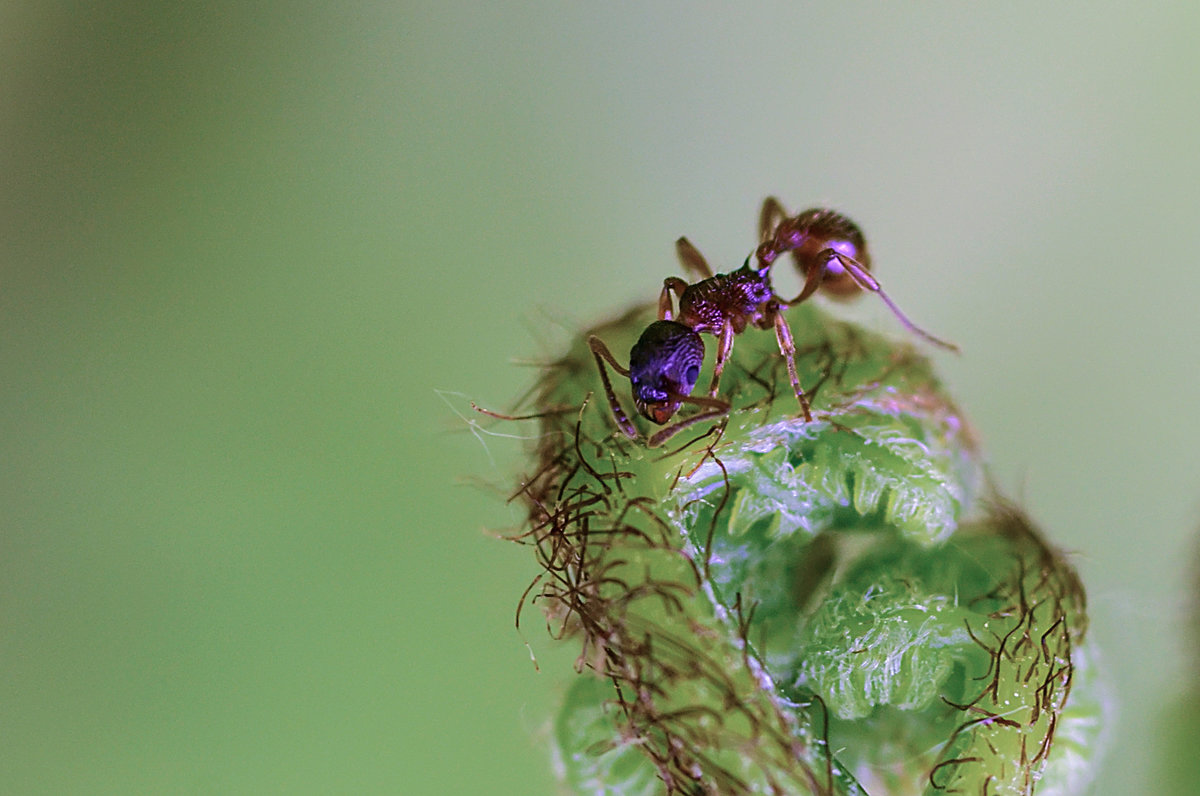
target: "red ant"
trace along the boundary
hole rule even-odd
[[[870,262],[863,235],[855,223],[833,210],[813,209],[789,218],[776,198],[765,199],[760,215],[760,244],[753,256],[758,267],[751,267],[751,257],[737,271],[714,275],[704,257],[685,237],[676,241],[677,254],[685,270],[696,273],[701,279],[691,284],[677,277],[666,277],[659,299],[658,320],[648,326],[630,352],[630,368],[622,367],[599,337],[590,336],[587,343],[596,360],[611,410],[620,429],[633,440],[638,436],[636,428],[620,406],[604,366],[605,361],[630,382],[635,406],[642,416],[659,425],[666,424],[685,402],[704,410],[652,435],[647,443],[654,447],[686,427],[729,412],[729,403],[716,398],[720,378],[736,336],[751,325],[761,329],[774,328],[794,392],[806,422],[814,419],[796,371],[794,340],[781,312],[806,300],[823,284],[829,292],[843,297],[863,289],[877,293],[907,328],[936,345],[953,350],[958,348],[923,331],[905,317],[868,272]],[[799,296],[786,302],[774,292],[769,272],[776,257],[790,250],[806,280]],[[699,333],[712,333],[719,341],[708,397],[691,396],[703,362],[705,348]],[[673,309],[672,292],[678,296],[678,314]]]

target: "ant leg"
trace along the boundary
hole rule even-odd
[[[676,242],[677,256],[685,271],[694,273],[702,279],[712,278],[713,273],[705,258],[695,246],[688,241],[686,237],[681,237]]]
[[[777,198],[770,196],[764,200],[759,217],[759,242],[767,242],[774,236],[774,232],[780,222],[788,216],[787,212]]]
[[[796,397],[800,404],[805,421],[810,423],[813,419],[809,403],[800,384],[794,358],[795,350],[794,341],[790,329],[781,313],[775,313],[774,322],[778,342],[781,353],[785,360],[790,380]]]
[[[727,414],[731,408],[729,403],[719,399],[696,396],[679,396],[682,402],[691,403],[701,407],[707,407],[706,411],[688,417],[655,433],[647,441],[648,447],[656,447],[677,433],[695,424]]]
[[[671,292],[674,291],[681,300],[684,293],[689,284],[678,277],[667,277],[664,281],[663,287],[659,299],[658,320],[674,320],[674,313],[671,300]]]
[[[832,249],[826,249],[817,256],[825,263],[821,268],[822,272],[828,267],[828,263],[835,259],[861,288],[876,293],[884,302],[903,325],[911,332],[937,346],[957,353],[960,351],[957,345],[940,339],[920,328],[909,319],[882,289],[877,280],[857,261]]]
[[[798,266],[802,266],[797,249],[803,237],[795,227],[797,219],[790,217],[781,203],[774,197],[768,197],[764,201],[760,212],[759,223],[759,235],[760,243],[753,255],[757,260],[760,268],[768,267],[783,253],[790,251]]]
[[[469,402],[474,410],[486,416],[501,420],[510,421],[524,421],[537,419],[566,413],[576,410],[570,407],[555,408],[542,412],[517,416],[499,413],[477,405],[473,400]]]
[[[596,361],[607,398],[616,423],[629,438],[636,440],[638,436],[636,428],[621,407],[617,399],[604,364],[605,360],[619,373],[628,379],[629,371],[621,366],[615,359],[603,341],[594,335],[588,337],[588,345]]]
[[[805,283],[800,293],[793,299],[782,303],[786,307],[794,306],[801,303],[815,293],[820,286],[827,272],[828,266],[828,260],[821,260],[818,266],[809,268],[805,275]],[[825,251],[833,251],[831,248]]]
[[[709,398],[715,398],[722,372],[733,345],[734,332],[732,324],[727,318],[724,322],[720,333],[713,374],[709,390]]]

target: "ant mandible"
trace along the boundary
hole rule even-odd
[[[936,345],[953,350],[958,348],[929,334],[909,321],[868,272],[869,260],[864,237],[855,223],[833,210],[811,209],[789,218],[776,198],[767,198],[760,213],[760,245],[740,269],[715,276],[702,254],[684,237],[675,244],[683,268],[701,277],[691,284],[677,277],[666,277],[659,299],[658,320],[649,325],[632,348],[628,370],[620,365],[602,340],[593,335],[588,338],[614,418],[621,429],[631,440],[638,437],[637,430],[618,402],[603,362],[630,380],[634,403],[640,415],[662,426],[687,402],[703,410],[656,433],[646,441],[652,448],[688,426],[728,413],[730,403],[716,398],[721,374],[731,351],[734,337],[752,325],[761,329],[773,328],[805,421],[813,420],[810,406],[796,373],[794,340],[781,312],[806,300],[823,285],[832,294],[845,297],[862,289],[877,293],[907,329]],[[770,281],[770,268],[779,255],[791,251],[806,281],[799,295],[785,301],[775,293]],[[719,338],[708,397],[691,396],[706,352],[700,334],[706,332]],[[673,308],[672,293],[678,298],[678,313]]]

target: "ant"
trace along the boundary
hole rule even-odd
[[[870,261],[864,237],[856,224],[836,211],[817,208],[789,217],[775,197],[765,199],[760,215],[760,244],[739,270],[715,275],[702,254],[684,237],[676,242],[677,255],[685,270],[696,274],[700,280],[690,284],[677,276],[665,278],[658,302],[658,320],[649,325],[632,348],[628,370],[620,365],[602,340],[593,335],[587,340],[597,364],[614,419],[630,440],[638,438],[636,428],[619,404],[603,362],[630,380],[634,402],[639,414],[658,425],[665,425],[686,402],[704,410],[657,432],[646,441],[652,448],[692,424],[727,414],[731,404],[716,397],[721,374],[731,351],[734,337],[752,325],[761,329],[774,328],[779,348],[787,366],[790,382],[806,422],[813,421],[810,405],[801,386],[794,359],[795,347],[790,329],[781,312],[806,300],[822,286],[835,296],[847,297],[862,289],[877,293],[907,329],[938,346],[957,351],[957,347],[933,336],[913,324],[888,297],[868,271]],[[776,294],[770,280],[770,268],[779,255],[791,251],[806,282],[796,298],[786,301]],[[700,334],[706,332],[719,338],[715,363],[707,397],[692,396],[706,352]],[[678,313],[673,306],[672,294],[677,297]]]

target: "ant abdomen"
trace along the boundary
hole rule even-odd
[[[862,289],[860,283],[842,265],[838,259],[829,257],[831,251],[850,259],[869,271],[871,262],[865,238],[857,224],[843,214],[827,208],[812,208],[789,218],[778,201],[771,198],[764,202],[760,222],[761,243],[755,253],[760,265],[770,265],[782,253],[790,251],[802,276],[807,276],[815,269],[826,269],[820,288],[828,295],[839,298],[847,298],[857,295]]]

